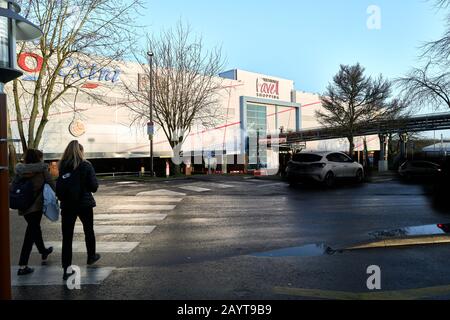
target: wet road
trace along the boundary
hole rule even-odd
[[[46,280],[31,286],[14,286],[14,298],[83,299],[267,299],[342,298],[343,292],[366,293],[367,266],[379,265],[382,272],[382,289],[388,291],[428,288],[427,297],[438,298],[450,297],[450,288],[433,288],[450,285],[450,272],[448,266],[450,251],[448,245],[390,249],[378,249],[322,255],[328,247],[335,249],[370,238],[372,234],[385,230],[450,222],[450,214],[434,209],[426,190],[420,186],[389,181],[359,185],[346,184],[332,190],[300,186],[293,189],[278,181],[247,179],[240,177],[201,177],[193,179],[155,183],[145,183],[129,181],[103,183],[97,198],[96,219],[97,241],[102,244],[103,258],[96,268],[112,268],[104,278],[91,285],[82,285],[81,290],[67,290],[63,285],[46,285]],[[13,261],[17,261],[24,224],[22,220],[14,216],[12,223],[13,237]],[[43,226],[46,240],[58,242],[60,238],[59,225],[45,222]],[[57,251],[45,268],[58,268],[60,255]],[[82,265],[85,261],[85,253],[75,253],[73,262]],[[83,234],[78,234],[75,238],[82,252]],[[34,253],[30,264],[39,265],[39,256]],[[423,297],[423,291],[408,292],[415,298]],[[286,250],[294,246],[297,250]]]

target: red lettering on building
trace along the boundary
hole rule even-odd
[[[260,78],[258,79],[257,80],[257,96],[267,98],[274,98],[278,99],[279,97],[279,81],[264,78]]]

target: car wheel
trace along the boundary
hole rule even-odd
[[[334,174],[332,173],[334,172],[328,172],[325,177],[324,182],[326,187],[330,188],[334,186],[335,178]]]
[[[359,169],[356,174],[356,180],[358,183],[362,183],[364,179],[364,175],[362,170],[360,169]]]

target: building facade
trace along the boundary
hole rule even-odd
[[[219,106],[223,115],[221,122],[212,128],[199,125],[194,126],[189,133],[183,146],[183,155],[190,155],[200,158],[213,158],[212,161],[223,163],[226,154],[234,156],[234,161],[245,163],[251,169],[260,169],[277,170],[279,163],[278,149],[267,146],[264,139],[269,135],[274,136],[281,132],[296,131],[320,126],[315,116],[315,111],[321,108],[320,97],[316,94],[297,91],[292,80],[235,69],[217,75],[222,87],[219,93]],[[76,139],[85,146],[85,151],[89,159],[144,158],[149,156],[149,141],[146,127],[136,124],[132,125],[133,115],[125,105],[132,97],[127,94],[123,86],[124,81],[139,86],[139,75],[143,72],[142,66],[136,63],[118,62],[107,68],[96,70],[95,63],[83,62],[67,61],[59,76],[64,77],[66,70],[78,64],[84,64],[78,68],[83,71],[76,75],[83,79],[82,86],[90,94],[80,94],[75,98],[74,93],[68,93],[52,107],[40,147],[44,152],[46,159],[58,159],[69,141]],[[39,56],[32,53],[26,53],[19,56],[18,63],[25,73],[22,78],[25,91],[28,86],[32,86],[39,68]],[[169,158],[173,156],[171,148],[162,130],[156,126],[154,141],[154,151],[155,157]],[[345,139],[307,143],[306,150],[317,150],[344,151],[348,149],[348,144]],[[10,107],[13,135],[14,140],[19,137],[15,115]],[[26,118],[31,101],[24,95],[22,116]],[[377,137],[368,137],[369,148],[375,150],[379,147]],[[363,144],[356,141],[356,147],[361,149]],[[20,143],[17,147],[20,153]]]

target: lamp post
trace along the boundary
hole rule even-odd
[[[11,280],[9,224],[9,190],[8,155],[7,145],[9,141],[7,135],[7,100],[4,91],[4,85],[9,82],[21,76],[23,73],[16,69],[16,40],[32,40],[41,37],[42,33],[39,28],[20,15],[20,6],[14,2],[9,0],[0,0],[0,300],[6,300],[11,299]]]
[[[147,53],[149,60],[149,65],[150,69],[149,80],[150,85],[149,96],[149,115],[148,132],[150,143],[150,171],[151,177],[154,177],[154,166],[153,143],[154,132],[153,111],[153,56],[154,56],[153,52],[147,52]]]

